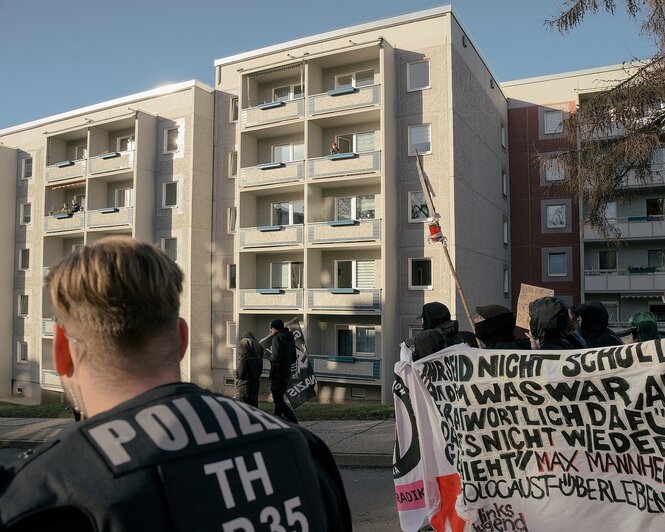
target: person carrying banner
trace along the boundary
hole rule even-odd
[[[423,305],[421,316],[418,317],[423,319],[423,330],[418,333],[413,340],[415,345],[413,356],[414,361],[441,350],[452,345],[464,343],[464,339],[458,332],[459,326],[457,320],[451,320],[451,315],[447,306],[439,302],[432,302]]]
[[[484,345],[485,349],[530,349],[530,343],[528,339],[517,339],[514,335],[516,320],[515,314],[509,309],[500,305],[488,305],[484,306],[477,306],[475,309],[478,316],[474,321],[475,325],[475,335]]]
[[[236,398],[240,401],[258,408],[258,400],[260,385],[260,378],[263,368],[263,363],[250,338],[241,338],[239,346],[239,356],[237,368],[235,372],[236,382]]]
[[[554,350],[571,349],[570,343],[566,340],[566,336],[569,319],[567,305],[563,299],[553,296],[548,296],[533,301],[529,303],[530,326],[530,337],[533,349]]]
[[[580,306],[579,313],[581,321],[580,326],[580,331],[587,343],[587,347],[602,347],[620,345],[624,345],[624,342],[612,331],[608,328],[609,318],[608,312],[604,305],[599,301],[588,301]]]
[[[274,319],[270,325],[270,331],[272,335],[271,352],[269,358],[271,365],[269,377],[271,381],[271,392],[274,403],[274,416],[283,417],[293,423],[297,423],[297,419],[294,413],[287,404],[284,397],[291,374],[291,364],[296,361],[296,350],[294,337],[290,330],[286,327],[281,319]]]
[[[57,320],[53,340],[54,367],[60,375],[67,399],[82,412],[83,421],[69,425],[56,437],[31,453],[25,453],[15,467],[0,473],[0,529],[4,531],[124,531],[258,530],[266,527],[266,515],[275,530],[299,525],[299,530],[351,530],[350,512],[339,473],[327,446],[309,432],[242,403],[180,380],[180,364],[188,345],[188,325],[179,315],[183,274],[178,265],[156,246],[124,237],[107,237],[73,251],[51,268],[46,280]]]

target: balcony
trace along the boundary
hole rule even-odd
[[[377,312],[381,311],[381,290],[373,288],[371,289],[307,289],[307,308],[310,310],[341,311],[372,311]]]
[[[313,116],[330,113],[381,105],[381,85],[373,85],[368,87],[356,88],[351,87],[340,89],[334,89],[321,94],[315,95],[308,98],[308,115]]]
[[[67,161],[62,161],[53,165],[47,166],[45,170],[45,176],[46,182],[52,182],[83,176],[86,170],[86,158],[74,161],[69,160]]]
[[[627,270],[588,270],[584,272],[584,290],[587,292],[641,292],[650,291],[661,292],[665,291],[665,271],[659,271],[654,268],[631,268]]]
[[[627,218],[610,219],[608,221],[614,225],[616,229],[620,231],[620,239],[627,239],[652,238],[665,238],[665,216],[632,216]],[[585,226],[584,231],[584,239],[588,241],[607,241],[606,237],[599,233],[589,226]]]
[[[307,242],[311,244],[325,244],[338,243],[361,242],[376,242],[380,240],[381,224],[381,219],[365,219],[361,220],[352,220],[334,221],[314,223],[307,224]]]
[[[289,182],[298,181],[304,179],[304,161],[295,161],[286,163],[269,163],[251,167],[241,168],[239,178],[240,180],[239,185],[242,187],[247,187]]]
[[[303,245],[303,224],[294,225],[280,226],[281,225],[246,228],[241,228],[238,230],[239,244],[240,249],[269,247],[299,245]]]
[[[268,310],[279,309],[302,310],[303,306],[303,289],[241,289],[239,292],[239,308],[242,310]]]
[[[57,321],[53,318],[42,318],[41,325],[41,332],[42,336],[47,337],[52,337],[54,334],[54,327]]]
[[[131,169],[134,167],[134,150],[122,152],[112,152],[103,154],[89,159],[88,168],[88,173],[92,175],[102,173],[112,172]]]
[[[59,374],[54,370],[50,370],[42,369],[41,372],[41,386],[46,389],[63,392],[62,384]]]
[[[346,379],[351,380],[378,380],[381,376],[381,359],[376,359],[354,357],[353,362],[344,362],[336,360],[333,356],[318,355],[310,354],[309,358],[312,362],[317,377]]]
[[[86,216],[86,226],[88,229],[99,228],[103,228],[115,226],[130,226],[133,222],[133,207],[109,207],[96,210],[87,211]]]
[[[340,154],[311,159],[308,160],[308,179],[314,179],[362,174],[372,174],[380,172],[381,168],[381,151],[364,152],[355,154]]]
[[[256,107],[242,109],[241,114],[241,128],[246,128],[283,121],[302,118],[304,117],[304,99],[300,99],[272,102],[262,104]]]
[[[84,226],[85,222],[86,213],[82,212],[71,214],[64,213],[46,216],[44,219],[44,232],[47,233],[62,232],[82,230]]]

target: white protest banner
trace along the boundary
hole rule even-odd
[[[540,298],[554,295],[554,290],[526,284],[522,283],[520,289],[520,293],[518,298],[516,318],[516,326],[529,330],[529,304],[530,302]]]
[[[398,415],[405,401],[396,399],[396,447],[394,476],[400,521],[404,531],[417,531],[418,524],[407,519],[408,483],[401,481],[407,468],[414,473],[409,480],[422,482],[421,499],[432,527],[439,532],[486,531],[628,531],[665,530],[665,357],[663,340],[586,350],[521,352],[481,350],[457,345],[414,362],[398,362],[395,366],[396,388],[407,390],[412,414]],[[405,442],[415,439],[419,449],[410,451],[410,461],[405,466]]]

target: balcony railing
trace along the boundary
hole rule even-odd
[[[665,271],[661,271],[655,268],[643,267],[632,267],[625,270],[588,270],[584,272],[584,289],[588,292],[609,292],[654,291],[661,292],[665,291]]]
[[[265,310],[280,309],[301,310],[303,307],[303,289],[239,289],[239,308],[242,310]]]
[[[131,207],[112,207],[87,211],[86,216],[86,228],[97,228],[115,226],[128,226],[132,224],[133,220],[133,212],[134,208],[130,206]]]
[[[620,233],[620,238],[624,239],[637,238],[665,238],[665,216],[660,216],[646,215],[644,216],[633,216],[625,218],[607,219]],[[600,240],[605,241],[606,237],[589,226],[585,226],[584,231],[584,240]]]
[[[309,358],[312,361],[315,373],[319,377],[336,378],[354,380],[377,380],[381,378],[381,360],[377,359],[354,357],[353,362],[345,362],[337,360],[335,356],[315,355],[310,353]]]
[[[307,289],[307,309],[312,310],[351,311],[381,311],[381,289]]]
[[[132,169],[134,165],[134,150],[122,152],[112,152],[103,154],[89,159],[88,166],[88,170],[89,174],[94,174],[118,171],[123,170]]]
[[[248,228],[241,228],[238,230],[239,244],[240,249],[264,247],[299,245],[303,245],[303,225],[299,224],[297,225],[256,227]]]
[[[44,232],[49,233],[82,230],[84,226],[85,222],[86,213],[82,212],[70,214],[59,214],[46,216],[44,219]]]
[[[53,318],[42,318],[41,326],[41,330],[42,336],[48,337],[52,337],[54,333],[54,327],[57,321]]]
[[[47,182],[52,182],[77,177],[84,176],[86,169],[86,158],[74,161],[63,161],[46,167],[45,172],[45,178]]]
[[[266,103],[258,106],[244,109],[241,110],[241,127],[245,128],[282,121],[300,118],[304,118],[304,99],[300,99]]]
[[[356,154],[349,154],[349,157],[340,158],[339,156],[327,156],[308,160],[308,179],[312,179],[350,175],[379,173],[381,170],[381,152],[377,150],[369,152],[363,152]]]
[[[286,163],[270,163],[251,167],[241,168],[240,173],[240,186],[245,187],[297,181],[304,179],[304,161],[295,161]]]
[[[44,388],[57,391],[62,391],[63,389],[61,380],[59,375],[55,370],[51,370],[43,369],[41,372],[41,386]]]
[[[321,244],[372,241],[378,241],[380,238],[381,224],[381,219],[364,219],[360,220],[351,220],[313,223],[307,224],[307,242],[313,244]]]
[[[308,98],[308,114],[311,116],[322,114],[362,108],[381,105],[381,85],[373,85],[367,87],[357,88],[355,89],[350,87],[348,91],[340,90],[332,90],[322,94],[314,95]]]

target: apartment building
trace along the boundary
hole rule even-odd
[[[471,306],[492,303],[510,305],[510,219],[508,175],[507,101],[501,89],[449,6],[365,24],[219,59],[215,63],[215,162],[213,203],[213,377],[216,388],[231,393],[235,342],[246,329],[264,337],[271,319],[299,320],[320,385],[321,400],[368,399],[390,402],[394,363],[399,359],[399,342],[419,331],[421,305],[433,301],[443,301],[465,329],[469,328],[440,244],[429,243],[427,219],[429,214],[418,177],[415,151],[421,154],[451,256]]]
[[[49,267],[79,245],[94,242],[107,235],[128,235],[158,244],[178,262],[185,272],[186,283],[182,303],[182,314],[191,325],[189,351],[182,365],[183,376],[209,387],[212,383],[210,363],[211,337],[210,299],[211,285],[211,214],[214,90],[197,81],[172,85],[0,130],[0,165],[1,199],[5,222],[2,228],[5,251],[0,258],[4,299],[0,305],[0,337],[3,349],[0,358],[0,395],[40,399],[43,390],[58,392],[62,389],[51,360],[54,320],[52,303],[43,282]]]

